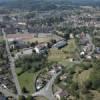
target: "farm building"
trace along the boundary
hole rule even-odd
[[[48,52],[47,51],[47,45],[45,44],[40,44],[36,46],[35,45],[35,49],[34,47],[35,52],[39,54],[44,53]]]
[[[68,44],[67,43],[65,40],[60,40],[62,41],[59,41],[51,47],[54,48],[58,48],[58,49],[63,47]]]

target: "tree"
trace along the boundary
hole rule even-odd
[[[50,49],[52,45],[49,41],[47,44],[48,49],[49,47]]]
[[[47,59],[47,55],[41,55],[43,54],[39,55],[35,53],[31,54],[33,55],[29,55],[25,56],[25,55],[19,59],[16,60],[16,67],[21,67],[22,69],[20,73],[17,74],[20,75],[25,72],[31,70],[33,72],[39,71],[40,69],[46,66],[46,64],[45,64]]]
[[[39,44],[38,41],[35,41],[35,45],[38,45]]]
[[[88,80],[84,83],[85,88],[87,88],[87,90],[91,89],[92,87],[92,82]]]
[[[54,44],[57,42],[55,39],[51,39],[51,43]]]
[[[31,44],[31,47],[35,47],[35,43],[33,41]]]
[[[30,95],[25,99],[28,100],[34,100],[32,96]]]
[[[27,99],[23,96],[19,96],[18,100],[25,100]]]
[[[23,86],[22,91],[24,93],[28,93],[28,91],[25,86],[24,88]]]
[[[94,61],[93,64],[93,71],[90,76],[90,80],[92,85],[92,88],[97,90],[100,89],[100,60],[96,60],[98,61]]]
[[[32,52],[35,53],[37,52],[33,49]]]
[[[71,86],[74,90],[78,90],[79,88],[78,83],[77,82],[73,82]]]

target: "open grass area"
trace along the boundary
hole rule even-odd
[[[34,99],[39,100],[48,100],[44,97],[37,97]]]
[[[68,45],[62,49],[64,51],[68,53],[72,53],[75,52],[76,48],[77,50],[77,46],[75,40],[76,39],[71,39],[68,41]]]
[[[68,46],[67,44],[64,48],[60,49],[56,49],[54,48],[50,49],[48,57],[48,61],[53,61],[66,65],[68,62],[70,57],[71,58],[72,58],[74,53],[75,51],[76,53],[76,49],[77,47],[75,41],[75,39],[71,39],[70,41],[69,39]]]
[[[0,42],[2,42],[4,40],[2,35],[1,37],[0,35]]]
[[[91,73],[93,69],[92,68],[88,70],[84,70],[81,74],[79,74],[78,78],[80,85],[83,85],[85,81],[87,81],[88,80]]]
[[[75,69],[76,71],[74,72],[76,72],[73,77],[73,81],[76,82],[78,82],[81,86],[85,84],[83,83],[88,80],[90,77],[90,75],[93,70],[93,68],[91,68],[87,70],[83,70],[79,67],[76,67]],[[81,73],[78,72],[82,71],[81,72]]]
[[[37,74],[38,76],[38,71],[37,73],[33,73],[26,71],[28,72],[23,73],[22,75],[18,76],[19,84],[20,82],[21,90],[23,87],[27,87],[25,88],[31,93],[35,92],[35,85],[34,85]],[[21,68],[16,68],[17,75],[21,70]]]
[[[52,36],[40,37],[33,37],[33,39],[28,39],[24,41],[29,42],[34,42],[38,41],[40,43],[44,42],[48,42],[53,39],[57,40],[57,41],[62,39],[62,38],[56,35],[50,35]]]
[[[47,38],[41,38],[43,37],[39,38],[34,37],[33,39],[25,40],[27,43],[27,41],[30,42],[34,42],[38,41],[39,43],[43,42],[47,42],[51,39],[49,37]]]
[[[63,51],[62,53],[62,50],[54,49],[50,49],[48,59],[50,61],[58,61],[58,62],[62,60],[65,60],[66,59],[66,55]]]

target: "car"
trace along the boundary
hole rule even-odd
[[[3,89],[7,89],[7,86],[5,84],[1,84],[1,86]]]

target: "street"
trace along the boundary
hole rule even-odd
[[[87,55],[92,55],[95,49],[95,45],[93,44],[91,36],[88,34],[86,34],[87,39],[88,37],[89,43],[90,43],[92,47],[92,51],[88,53],[90,54]]]
[[[45,97],[49,100],[56,100],[56,99],[53,93],[52,88],[53,85],[55,80],[57,77],[58,76],[62,73],[61,72],[57,72],[59,73],[54,74],[52,78],[51,79],[44,88],[37,92],[31,95],[34,97],[35,96],[41,96]]]
[[[1,87],[0,88],[0,92],[2,92],[5,96],[9,97],[7,96],[11,96],[17,99],[18,97],[18,96],[12,93],[8,90]]]
[[[9,48],[8,40],[7,40],[5,31],[3,30],[5,29],[2,29],[3,37],[5,41],[6,45],[6,49],[10,63],[11,73],[12,71],[13,78],[17,91],[18,95],[21,95],[21,90],[18,79],[17,78],[16,72],[15,69],[15,65],[14,60],[11,55]]]

